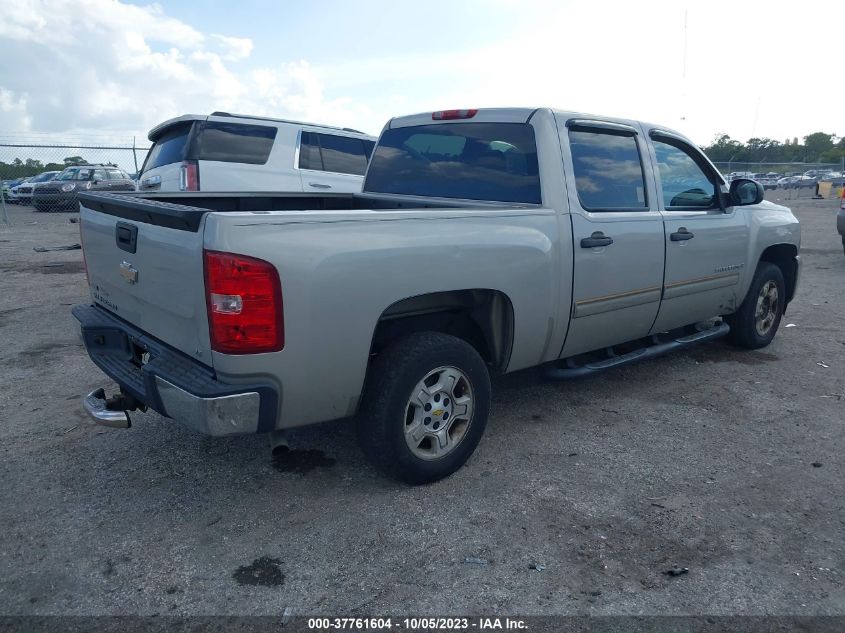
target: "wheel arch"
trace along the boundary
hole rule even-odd
[[[475,348],[494,373],[504,373],[510,359],[514,335],[514,312],[511,300],[505,293],[494,289],[474,288],[421,294],[405,298],[393,303],[381,313],[371,339],[370,354],[377,354],[393,342],[411,333],[423,331],[435,331],[455,336],[468,342]]]
[[[796,258],[798,254],[798,248],[793,244],[783,243],[768,246],[761,254],[758,263],[763,261],[771,263],[777,266],[781,270],[784,280],[786,295],[785,305],[792,301],[795,293],[797,283],[798,265]]]

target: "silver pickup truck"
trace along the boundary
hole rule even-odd
[[[483,435],[490,407],[490,376],[543,364],[549,379],[575,378],[727,334],[740,347],[757,348],[770,344],[798,282],[800,228],[789,209],[764,201],[762,188],[752,180],[734,179],[729,188],[702,152],[678,132],[651,124],[539,108],[443,111],[396,118],[386,124],[370,162],[361,194],[81,194],[81,230],[92,302],[73,309],[91,360],[121,387],[109,398],[101,388],[84,399],[85,408],[100,423],[128,427],[127,411],[151,409],[209,435],[268,432],[279,443],[286,428],[353,417],[363,451],[379,469],[410,483],[432,482],[455,471],[469,458]]]

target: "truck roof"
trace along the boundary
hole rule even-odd
[[[683,134],[665,126],[647,122],[559,109],[544,107],[506,107],[504,108],[481,108],[476,110],[476,114],[465,120],[477,122],[504,122],[525,123],[538,111],[544,110],[566,119],[574,118],[588,120],[599,120],[605,122],[617,123],[621,125],[637,127],[641,124],[651,127],[656,127],[686,139]],[[387,129],[437,123],[442,121],[432,120],[432,112],[426,112],[393,118],[386,125]],[[451,119],[451,122],[459,121],[463,119]]]

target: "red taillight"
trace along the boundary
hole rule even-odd
[[[207,306],[212,350],[228,354],[247,354],[280,351],[284,345],[283,307],[280,281],[276,267],[265,261],[236,254],[204,250],[204,262]]]
[[[185,191],[199,191],[199,170],[197,161],[185,160],[180,167],[180,190]]]
[[[474,117],[477,113],[479,109],[463,109],[461,110],[451,110],[437,111],[432,113],[432,120],[444,120],[467,119]]]

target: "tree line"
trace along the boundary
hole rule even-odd
[[[803,137],[803,143],[799,143],[798,138],[786,139],[783,143],[770,138],[751,138],[744,144],[723,133],[716,134],[711,144],[702,148],[706,155],[714,162],[747,162],[760,163],[764,162],[781,163],[797,162],[810,163],[840,163],[845,154],[845,137],[839,138],[834,134],[816,132]]]
[[[0,179],[9,180],[37,175],[45,171],[61,171],[67,167],[89,163],[82,156],[71,156],[63,159],[62,163],[50,162],[45,164],[36,159],[29,159],[23,160],[16,158],[10,163],[0,162]]]
[[[815,163],[840,163],[845,155],[845,137],[839,138],[834,134],[816,132],[803,137],[803,143],[799,143],[799,138],[787,139],[782,143],[774,139],[754,137],[743,143],[731,138],[728,134],[722,133],[716,134],[711,144],[702,148],[706,155],[714,162],[788,163],[792,162]],[[40,160],[15,158],[11,163],[0,162],[0,179],[6,180],[33,176],[45,171],[59,171],[67,167],[88,163],[82,156],[65,157],[61,163],[51,162],[44,164]]]

